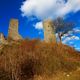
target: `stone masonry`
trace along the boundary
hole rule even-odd
[[[12,39],[13,40],[19,40],[23,38],[19,35],[18,28],[18,24],[19,24],[17,19],[11,19],[10,21],[8,33],[8,38]]]
[[[44,38],[45,42],[54,42],[55,44],[56,40],[55,31],[53,21],[51,20],[46,20],[43,22],[44,32]]]

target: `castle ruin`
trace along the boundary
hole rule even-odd
[[[46,20],[44,21],[43,22],[44,34],[44,41],[47,42],[54,42],[55,43],[56,42],[55,29],[54,25],[52,20]]]
[[[19,35],[18,29],[18,26],[19,24],[17,19],[11,19],[10,21],[8,33],[8,38],[12,39],[13,40],[19,40],[23,38]]]
[[[47,42],[52,42],[56,43],[55,29],[55,27],[53,21],[48,19],[48,20],[43,21],[44,35],[44,41]],[[20,40],[23,38],[19,35],[18,28],[18,24],[19,26],[18,21],[17,19],[11,19],[10,21],[8,33],[8,38],[6,39],[10,39],[15,41]],[[0,43],[5,43],[6,41],[4,36],[1,32],[0,37]]]

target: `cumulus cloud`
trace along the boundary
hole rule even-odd
[[[34,25],[36,29],[40,29],[38,30],[43,29],[43,25],[42,22],[39,22]]]
[[[71,12],[75,12],[74,13],[78,11],[79,9],[80,11],[80,0],[67,0],[67,2],[64,1],[66,0],[26,0],[26,2],[25,0],[21,6],[20,10],[22,11],[22,15],[27,17],[31,16],[30,17],[36,16],[35,17],[42,20],[49,18],[53,19],[57,17],[64,16],[67,14]]]
[[[62,17],[66,15],[71,12],[75,12],[74,13],[80,10],[80,0],[67,0],[67,2],[64,1],[66,0],[27,0],[22,3],[24,4],[22,4],[20,9],[22,13],[22,15],[30,18],[36,17],[38,19],[42,21],[45,19],[51,18],[49,19],[54,19],[58,17]],[[38,22],[35,24],[35,28],[38,29],[42,29],[43,25],[42,27],[42,22]]]

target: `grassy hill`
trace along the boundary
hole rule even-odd
[[[5,45],[4,44],[2,50],[0,50],[0,80],[80,80],[80,56],[79,52],[76,51],[72,48],[66,45],[64,45],[60,43],[45,43],[44,41],[36,40],[31,40],[25,39],[27,40],[19,41],[17,43],[17,41],[11,44]]]

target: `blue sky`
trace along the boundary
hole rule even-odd
[[[11,18],[15,18],[19,20],[19,32],[23,37],[24,38],[29,38],[33,39],[34,38],[38,38],[43,39],[44,37],[43,32],[43,28],[42,21],[46,19],[51,19],[53,20],[57,18],[58,17],[62,17],[66,20],[64,21],[71,21],[75,23],[76,24],[72,30],[71,30],[66,34],[62,37],[62,39],[63,43],[71,46],[75,48],[77,49],[75,50],[80,50],[80,0],[0,0],[0,32],[4,33],[5,37],[6,35],[7,37],[8,33],[9,22]]]
[[[22,4],[22,2],[25,0],[0,0],[0,32],[4,33],[5,36],[9,35],[8,34],[9,22],[11,18],[15,18],[19,20],[19,32],[25,39],[26,37],[33,38],[39,38],[43,36],[40,36],[38,33],[37,35],[38,31],[38,29],[37,31],[34,27],[33,28],[31,24],[35,23],[36,21],[37,20],[33,21],[32,22],[29,18],[23,17],[22,17],[21,13],[20,8]]]

